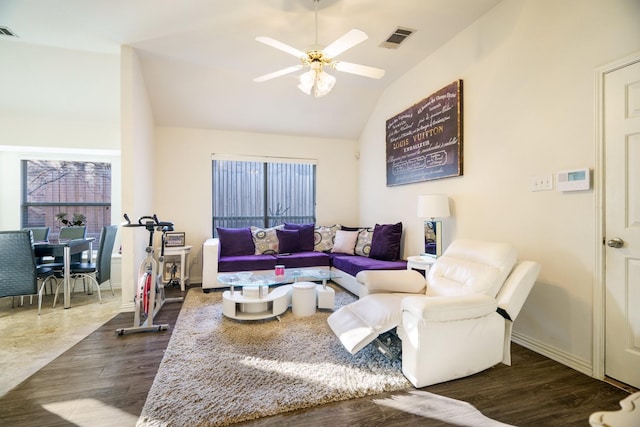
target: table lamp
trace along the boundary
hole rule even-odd
[[[425,252],[421,255],[431,256],[436,258],[442,254],[442,222],[435,218],[444,218],[450,216],[449,203],[447,195],[420,195],[418,199],[417,216],[421,218],[429,218],[429,220],[424,222],[424,230]]]

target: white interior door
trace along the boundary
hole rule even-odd
[[[605,168],[605,240],[607,245],[605,251],[605,289],[605,375],[635,387],[640,387],[640,61],[606,74],[604,80],[604,134]]]

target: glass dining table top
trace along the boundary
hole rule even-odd
[[[48,256],[63,256],[63,251],[65,247],[69,247],[72,254],[86,251],[91,249],[92,245],[95,240],[96,239],[92,237],[87,238],[44,242],[34,242],[34,249],[37,257]]]

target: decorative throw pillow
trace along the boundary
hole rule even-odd
[[[358,235],[358,231],[337,230],[335,236],[335,240],[333,248],[330,252],[334,253],[354,254],[355,247]]]
[[[276,229],[276,232],[278,240],[278,249],[279,253],[295,253],[301,251],[300,244],[300,234],[299,230]]]
[[[400,243],[402,235],[402,223],[401,222],[394,224],[376,224],[374,230],[371,243],[371,248],[369,256],[371,258],[382,260],[393,261],[399,259],[400,255]]]
[[[299,241],[300,251],[314,251],[314,224],[293,224],[284,222],[284,230],[297,230],[299,233]],[[281,248],[279,252],[284,252]]]
[[[220,256],[253,255],[255,252],[255,248],[251,230],[249,227],[243,228],[225,228],[217,227],[216,229],[218,237],[220,241]]]
[[[252,226],[251,230],[255,247],[255,255],[268,254],[274,254],[278,253],[278,249],[279,247],[276,229],[283,227],[280,226],[264,229]]]
[[[340,229],[340,225],[337,224],[332,226],[318,226],[314,228],[314,250],[321,252],[328,252],[332,249],[334,244],[335,236],[336,231]]]
[[[360,228],[358,232],[358,236],[355,248],[355,254],[358,255],[368,257],[371,249],[371,241],[373,234],[373,228]]]

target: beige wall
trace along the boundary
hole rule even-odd
[[[329,225],[337,223],[348,224],[358,224],[358,161],[356,157],[357,141],[324,139],[267,134],[175,128],[157,128],[155,143],[155,210],[161,219],[174,222],[176,230],[185,231],[187,243],[193,246],[191,254],[193,282],[201,281],[201,249],[203,241],[212,235],[211,224],[212,207],[211,192],[211,154],[248,155],[313,159],[317,161],[317,223]]]
[[[11,40],[6,41],[0,40],[0,56],[3,60],[0,71],[0,144],[15,146],[62,147],[67,148],[120,150],[119,122],[119,102],[120,98],[119,55],[83,52],[33,45]]]
[[[122,163],[123,167],[121,192],[122,202],[122,211],[119,218],[126,212],[134,222],[141,216],[154,214],[155,161],[154,156],[154,120],[139,61],[133,49],[124,45],[121,50],[121,59],[122,99],[121,103],[122,119]],[[145,228],[134,228],[122,227],[120,231],[122,242],[122,304],[124,310],[133,310],[134,285],[137,281],[140,263],[146,255],[145,248],[148,244],[149,235]]]
[[[445,227],[449,238],[474,238],[513,242],[517,247],[521,258],[534,259],[542,264],[541,276],[514,327],[521,340],[581,370],[590,371],[592,364],[592,316],[596,253],[601,250],[601,237],[595,235],[597,202],[594,190],[572,193],[530,191],[530,178],[572,168],[596,168],[594,122],[595,68],[640,49],[640,2],[629,0],[562,0],[556,1],[510,0],[503,2],[392,85],[381,98],[361,138],[360,209],[362,222],[383,219],[402,219],[406,226],[405,254],[419,253],[421,243],[421,221],[416,216],[417,195],[445,193],[451,198],[452,214]],[[397,187],[386,187],[383,167],[385,163],[384,124],[387,119],[456,79],[464,80],[464,176]]]
[[[120,209],[120,119],[119,114],[120,60],[118,55],[79,52],[62,49],[29,45],[21,42],[0,40],[0,58],[9,58],[0,68],[0,160],[0,230],[15,229],[21,226],[20,216],[21,188],[17,184],[21,181],[20,159],[32,159],[94,161],[107,161],[112,163],[113,184],[116,188],[113,201],[113,220],[117,222]]]
[[[122,140],[122,207],[113,209],[118,222],[123,211],[135,218],[151,212],[175,222],[178,229],[184,230],[198,260],[202,241],[210,235],[210,153],[265,155],[318,159],[318,223],[368,224],[401,221],[405,224],[405,256],[420,252],[422,220],[415,217],[418,194],[445,193],[451,197],[453,217],[444,224],[449,238],[462,237],[511,241],[518,247],[521,257],[540,261],[544,270],[515,326],[518,338],[577,369],[591,369],[593,291],[600,238],[596,233],[597,190],[565,194],[554,191],[530,192],[530,178],[576,167],[598,168],[594,132],[595,68],[640,50],[640,1],[628,0],[506,0],[396,82],[383,94],[358,142],[192,129],[156,128],[135,54],[125,46],[120,57],[31,46],[11,41],[0,41],[0,57],[11,57],[0,69],[0,145],[120,150]],[[464,80],[464,177],[386,188],[384,172],[384,124],[387,119],[456,79]],[[0,149],[0,228],[16,228],[18,190],[7,190],[17,177],[5,171],[15,167],[17,155]],[[147,234],[132,230],[128,242],[123,241],[123,288],[132,285]],[[85,105],[84,114],[71,117],[66,113],[69,101]],[[196,264],[193,275],[198,276],[201,266]],[[121,198],[114,193],[114,204]]]

